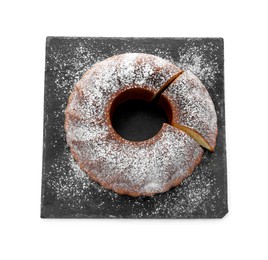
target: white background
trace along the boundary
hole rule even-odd
[[[268,28],[267,8],[264,1],[190,1],[128,1],[55,1],[25,1],[2,1],[0,5],[0,65],[0,98],[0,160],[1,164],[0,171],[0,259],[7,259],[176,259],[268,259],[267,247],[268,217],[267,189],[268,183],[267,154],[267,120]],[[223,219],[215,220],[50,220],[40,218],[41,168],[42,162],[43,100],[45,55],[45,36],[118,36],[223,37],[225,41],[225,76],[226,104],[229,212]]]

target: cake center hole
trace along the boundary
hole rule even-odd
[[[160,130],[163,124],[164,123],[168,123],[169,121],[168,117],[165,111],[159,104],[150,102],[140,99],[131,99],[125,101],[121,103],[115,108],[111,118],[113,128],[119,135],[125,139],[132,141],[144,141],[149,139],[156,135]]]

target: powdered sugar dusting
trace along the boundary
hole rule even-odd
[[[109,192],[101,187],[95,182],[90,180],[85,172],[83,172],[74,160],[70,153],[66,150],[62,155],[57,157],[54,162],[50,165],[43,177],[46,182],[47,187],[52,191],[50,196],[55,197],[55,200],[60,210],[64,210],[67,204],[69,212],[70,213],[74,212],[74,215],[81,216],[86,209],[88,204],[94,205],[94,210],[102,209],[103,202],[100,198],[106,197]],[[94,203],[92,203],[92,195],[97,192],[99,195],[100,200],[94,200]],[[117,198],[117,194],[114,194],[113,199]],[[52,174],[56,172],[58,174]]]
[[[200,45],[196,45],[195,41],[189,41],[185,47],[181,48],[178,54],[180,59],[175,63],[184,70],[189,70],[199,78],[205,84],[208,89],[214,88],[217,77],[220,71],[219,68],[217,51],[220,46],[216,46],[211,42],[204,43]]]
[[[197,210],[201,208],[208,215],[207,209],[209,208],[210,214],[216,211],[216,206],[215,202],[220,194],[219,189],[214,190],[213,196],[212,193],[213,186],[215,185],[215,180],[206,176],[209,174],[205,169],[202,169],[202,174],[197,174],[192,178],[187,178],[180,187],[177,192],[177,194],[171,193],[166,193],[167,200],[171,203],[168,206],[160,201],[156,202],[154,214],[172,217],[183,217],[185,212],[188,212],[189,215],[194,217]],[[182,214],[178,215],[179,211]],[[207,204],[209,200],[209,205]]]

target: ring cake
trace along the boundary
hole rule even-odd
[[[84,75],[76,85],[69,98],[65,114],[65,122],[66,140],[72,154],[82,170],[86,172],[91,178],[106,188],[121,194],[132,196],[149,196],[167,191],[171,188],[180,184],[185,178],[189,176],[200,162],[204,151],[201,146],[211,151],[215,150],[217,133],[217,118],[214,105],[208,92],[199,79],[189,71],[183,71],[172,63],[161,58],[152,55],[139,53],[128,53],[111,57],[92,66]],[[158,102],[166,112],[169,120],[169,124],[164,123],[158,134],[148,140],[140,142],[128,141],[116,133],[112,126],[111,120],[113,113],[118,105],[130,99],[140,99],[150,102]]]

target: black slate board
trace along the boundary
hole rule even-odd
[[[46,45],[46,63],[44,109],[43,169],[42,174],[42,188],[41,217],[46,218],[221,218],[228,212],[227,201],[227,184],[226,161],[225,134],[224,95],[223,39],[219,38],[88,38],[66,37],[48,37]],[[65,142],[64,121],[64,112],[68,98],[75,84],[87,69],[96,62],[117,54],[128,52],[141,52],[156,55],[172,61],[184,70],[188,69],[197,75],[206,86],[214,102],[218,118],[218,131],[217,146],[214,153],[205,151],[201,164],[195,170],[191,176],[180,185],[163,194],[158,194],[152,197],[141,197],[135,198],[119,195],[102,187],[89,179],[86,174],[81,171],[73,159]]]

